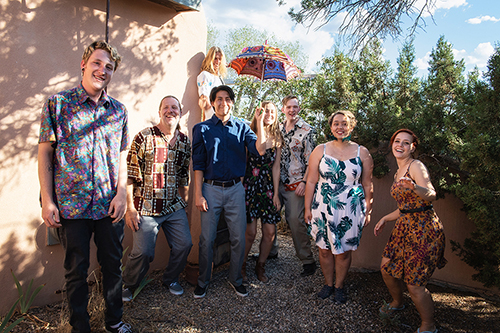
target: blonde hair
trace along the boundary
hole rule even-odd
[[[216,75],[220,75],[221,77],[225,77],[227,70],[226,60],[225,57],[224,53],[220,47],[213,46],[209,50],[202,63],[201,67],[201,71],[206,71],[212,74]],[[219,66],[219,71],[217,74],[213,66],[213,62],[215,58],[217,53],[221,53],[221,62]]]
[[[264,108],[268,105],[273,105],[276,113],[276,116],[274,121],[272,124],[265,126],[266,134],[272,138],[273,147],[281,147],[283,142],[283,138],[279,126],[277,109],[274,103],[270,101],[263,101],[260,107]],[[257,132],[257,120],[254,113],[253,118],[251,122],[250,127],[256,134]]]
[[[333,122],[333,119],[336,115],[341,114],[345,116],[347,118],[350,130],[353,130],[355,127],[357,123],[357,122],[354,115],[351,111],[345,110],[338,110],[331,115],[329,116],[328,121],[329,127],[331,127]]]
[[[89,45],[85,50],[82,56],[82,59],[86,65],[88,60],[94,51],[98,49],[101,49],[109,53],[111,58],[115,63],[114,70],[112,71],[116,71],[119,66],[121,62],[122,57],[119,55],[117,50],[107,42],[100,40],[101,41],[96,41]]]

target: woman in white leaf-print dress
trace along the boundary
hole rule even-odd
[[[305,220],[310,234],[315,240],[319,250],[319,258],[325,280],[325,284],[317,296],[324,299],[335,293],[335,301],[339,303],[345,303],[347,298],[344,288],[344,281],[351,263],[351,253],[358,248],[363,228],[369,223],[372,201],[372,177],[373,161],[367,149],[350,140],[350,135],[356,124],[354,116],[350,111],[336,111],[329,119],[329,123],[334,139],[322,145],[318,145],[312,153],[309,160],[309,170],[306,187],[305,200]]]

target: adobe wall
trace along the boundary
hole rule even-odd
[[[14,272],[25,287],[34,278],[34,286],[46,284],[35,300],[35,306],[61,300],[61,294],[56,293],[64,285],[63,253],[60,245],[46,246],[46,229],[40,217],[39,190],[37,171],[37,145],[41,109],[46,98],[59,91],[76,86],[80,81],[80,61],[85,47],[96,39],[105,39],[106,0],[61,0],[57,1],[37,0],[16,1],[0,0],[0,27],[1,31],[0,62],[0,207],[2,218],[0,222],[0,284],[2,288],[0,315],[4,315],[18,297],[10,270]],[[144,127],[157,123],[159,102],[163,96],[170,94],[177,96],[183,105],[182,127],[190,127],[200,119],[196,83],[196,79],[204,56],[206,40],[206,23],[204,13],[195,11],[177,13],[172,9],[144,0],[111,0],[109,32],[109,42],[118,49],[124,60],[109,85],[108,93],[126,105],[129,112],[129,123],[131,138]],[[126,228],[124,247],[131,249],[131,232]],[[157,250],[168,253],[163,235]],[[93,258],[91,270],[96,268],[95,249],[92,245]],[[199,225],[191,227],[196,235]],[[160,268],[155,260],[153,268]]]
[[[2,288],[2,301],[0,305],[0,315],[4,315],[18,297],[10,270],[14,272],[25,287],[34,278],[34,286],[46,284],[35,300],[36,306],[61,300],[62,295],[57,293],[64,286],[63,253],[60,245],[46,246],[46,229],[40,217],[39,190],[37,171],[37,143],[39,131],[40,111],[47,97],[57,92],[77,85],[80,80],[80,60],[85,46],[97,39],[105,39],[105,1],[94,0],[24,1],[0,0],[0,26],[2,30],[0,53],[0,208],[2,215],[0,222],[0,284]],[[123,63],[114,76],[108,90],[109,94],[124,103],[128,107],[131,137],[143,128],[156,123],[159,102],[164,95],[171,94],[177,96],[183,105],[182,129],[191,136],[191,127],[200,120],[200,111],[197,104],[196,78],[204,55],[206,39],[206,22],[203,12],[178,12],[145,0],[123,0],[111,2],[110,43],[117,47],[123,58]],[[482,288],[481,284],[471,279],[474,271],[451,252],[450,239],[461,242],[474,228],[461,209],[461,201],[449,195],[445,200],[435,201],[435,208],[445,227],[447,242],[446,256],[449,265],[433,274],[435,279],[469,287]],[[373,227],[379,218],[397,206],[388,193],[393,179],[391,175],[379,180],[375,178],[375,201],[371,225],[365,229],[360,246],[353,256],[353,266],[377,270],[382,252],[390,233],[389,227],[378,237],[373,236]],[[188,260],[192,263],[198,263],[199,213],[190,200],[188,211],[193,242],[193,247]],[[164,236],[160,234],[156,249],[157,257],[150,268],[155,269],[164,268],[169,252]],[[132,248],[132,232],[126,227],[124,248]],[[95,248],[92,245],[93,257],[91,270],[96,269]]]

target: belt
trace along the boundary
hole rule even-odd
[[[223,187],[231,187],[240,182],[242,180],[239,178],[235,178],[235,179],[227,181],[220,181],[214,180],[204,179],[204,182],[210,185],[218,186]]]
[[[410,213],[414,213],[426,211],[434,208],[432,207],[434,206],[430,205],[428,206],[424,206],[419,208],[411,209],[406,210],[400,209],[400,212],[404,214]]]
[[[301,182],[300,181],[292,184],[283,184],[285,188],[285,191],[295,191],[297,187]]]

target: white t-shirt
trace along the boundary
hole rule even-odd
[[[197,80],[198,92],[199,96],[204,95],[210,98],[210,93],[213,88],[223,84],[223,83],[219,76],[210,73],[206,71],[203,71],[198,75]],[[205,112],[205,119],[211,118],[214,113],[212,108],[211,108]]]

